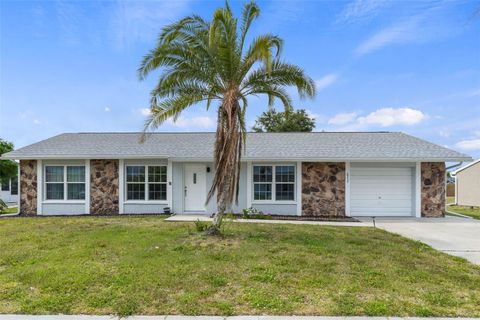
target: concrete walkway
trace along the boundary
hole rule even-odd
[[[115,316],[99,316],[77,315],[0,315],[0,320],[80,320],[118,320],[122,319],[133,320],[285,320],[289,319],[300,320],[362,320],[366,319],[385,320],[403,320],[407,319],[416,320],[439,319],[450,319],[454,320],[471,319],[475,318],[434,318],[400,317],[339,317],[317,316],[231,316],[227,317],[217,316],[188,316],[176,315],[144,316],[133,316],[122,318]]]
[[[234,222],[245,223],[256,223],[279,224],[287,224],[310,225],[323,225],[338,226],[361,227],[373,227],[373,223],[370,221],[357,222],[345,221],[346,222],[338,221],[311,221],[293,220],[289,220],[249,219],[235,219]],[[206,215],[192,215],[183,214],[179,215],[175,215],[165,219],[165,221],[172,222],[193,222],[198,220],[208,222],[212,221],[212,218]]]
[[[464,258],[475,264],[480,264],[480,220],[448,216],[444,218],[399,218],[395,219],[381,218],[376,218],[376,226],[387,231],[398,234],[408,238],[422,242],[436,249],[446,253]],[[368,218],[360,219],[367,223],[371,223],[372,219]]]

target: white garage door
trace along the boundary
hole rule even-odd
[[[413,193],[414,187],[413,180],[413,168],[400,167],[398,168],[370,168],[352,167],[350,173],[351,178],[350,185],[350,214],[353,216],[413,216]]]

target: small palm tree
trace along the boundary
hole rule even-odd
[[[252,22],[259,16],[259,8],[254,1],[245,3],[239,25],[228,4],[214,11],[211,23],[196,15],[190,16],[163,28],[159,36],[157,46],[144,57],[138,71],[139,77],[142,81],[152,70],[161,69],[159,82],[151,92],[151,114],[146,122],[142,140],[146,139],[146,131],[157,128],[169,118],[177,119],[183,110],[198,103],[205,103],[208,110],[214,100],[218,102],[217,110],[218,114],[214,154],[215,175],[207,199],[207,204],[216,193],[217,211],[208,233],[217,234],[224,214],[238,197],[238,189],[241,155],[245,144],[246,132],[245,117],[249,96],[263,94],[268,96],[270,107],[278,98],[287,112],[292,109],[291,98],[284,87],[295,86],[301,98],[315,96],[315,88],[313,80],[298,66],[282,62],[280,58],[283,42],[279,37],[269,34],[256,37],[248,46],[244,43]]]

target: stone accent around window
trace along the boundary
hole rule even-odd
[[[93,215],[110,215],[119,213],[119,160],[91,160],[90,165],[90,213]]]
[[[345,163],[341,162],[304,162],[302,165],[302,216],[328,216],[332,217],[345,216]]]
[[[422,217],[443,217],[445,214],[445,194],[446,170],[444,162],[421,162],[421,209]]]
[[[36,215],[37,213],[37,160],[20,160],[20,214],[25,215]]]

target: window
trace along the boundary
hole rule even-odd
[[[15,177],[11,179],[11,195],[18,195],[18,181],[17,177]]]
[[[145,200],[145,166],[127,166],[126,174],[127,176],[127,200]]]
[[[85,166],[46,166],[45,168],[46,200],[85,200]]]
[[[8,191],[10,190],[9,185],[9,183],[7,182],[5,182],[1,184],[1,191]]]
[[[64,200],[64,166],[46,166],[45,170],[46,192],[46,200]]]
[[[167,199],[167,166],[126,166],[126,174],[127,178],[126,180],[127,200],[144,200],[159,201]]]
[[[85,166],[67,166],[67,200],[85,200]]]
[[[295,166],[291,165],[257,165],[253,167],[253,182],[254,200],[259,201],[295,201]]]
[[[295,192],[294,193],[295,187],[295,166],[275,166],[275,182],[276,180],[275,188],[276,192],[275,193],[276,200],[288,200],[293,201]]]
[[[272,200],[272,183],[273,179],[272,174],[272,166],[254,166],[253,180],[254,182],[254,200]]]
[[[165,166],[148,166],[148,174],[149,172],[148,179],[149,183],[148,185],[149,195],[148,200],[166,200],[167,188],[166,181],[167,183],[167,174]]]

